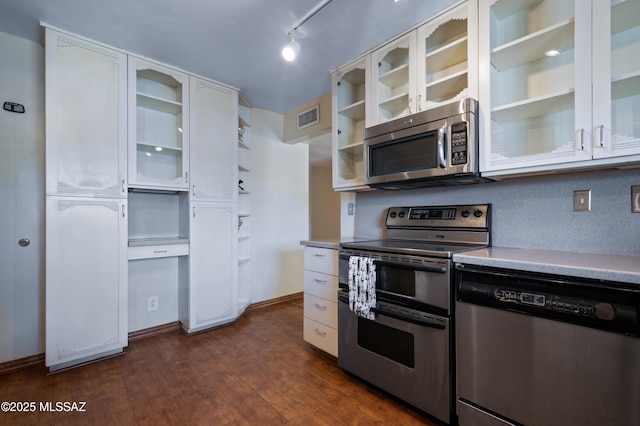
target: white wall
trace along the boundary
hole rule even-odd
[[[251,227],[252,239],[252,277],[251,302],[253,303],[303,291],[303,248],[298,243],[309,238],[309,223],[308,204],[309,200],[308,155],[308,146],[304,144],[287,145],[283,143],[283,115],[255,108],[252,111],[252,181],[251,200],[252,206]]]
[[[8,101],[24,104],[26,113],[20,114],[0,110],[0,363],[44,352],[44,51],[40,44],[0,32],[0,55],[2,62],[0,69],[0,104]],[[17,242],[22,238],[27,238],[32,242],[26,247],[20,247]]]

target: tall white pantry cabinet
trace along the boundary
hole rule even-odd
[[[46,295],[46,365],[53,370],[101,356],[120,352],[127,343],[127,202],[126,161],[127,139],[126,74],[127,60],[126,55],[46,29],[46,38]]]
[[[45,27],[46,104],[46,366],[52,371],[122,352],[128,343],[128,333],[153,324],[155,309],[162,311],[161,322],[180,321],[188,333],[234,320],[238,313],[238,131],[238,90],[217,84],[52,28]],[[148,301],[137,285],[154,286],[158,277],[154,265],[165,271],[155,308],[137,306]]]

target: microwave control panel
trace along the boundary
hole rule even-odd
[[[467,163],[468,159],[468,141],[467,122],[459,122],[451,125],[451,165],[463,165]]]

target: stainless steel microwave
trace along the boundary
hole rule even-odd
[[[364,182],[371,187],[389,189],[406,189],[424,186],[449,185],[485,182],[490,180],[481,177],[479,172],[477,102],[471,98],[466,98],[460,101],[387,122],[365,129],[364,142]]]

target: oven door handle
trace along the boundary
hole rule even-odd
[[[447,272],[447,268],[443,266],[442,267],[434,266],[422,266],[399,263],[384,261],[377,261],[376,259],[375,264],[378,265],[387,265],[396,267],[400,267],[408,269],[417,270],[426,272],[439,273],[443,274]]]
[[[445,330],[446,326],[445,321],[440,320],[433,318],[417,318],[400,314],[394,312],[390,312],[384,309],[382,311],[378,308],[370,308],[370,312],[371,311],[377,314],[386,316],[418,325],[433,328]]]

